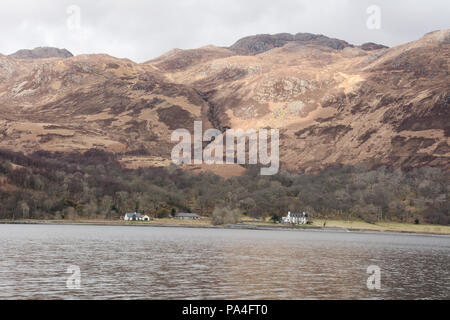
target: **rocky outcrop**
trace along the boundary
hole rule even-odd
[[[23,49],[18,51],[8,56],[17,59],[37,59],[58,58],[68,58],[73,57],[73,54],[68,51],[69,50],[50,47],[39,47],[31,50]]]
[[[327,36],[308,33],[298,33],[294,35],[285,33],[271,35],[269,34],[264,34],[246,37],[239,40],[228,49],[240,55],[256,55],[265,52],[274,48],[282,47],[290,42],[294,42],[305,45],[307,44],[328,47],[337,50],[341,50],[347,47],[354,47],[345,41],[326,37]]]
[[[372,42],[367,42],[369,43],[365,43],[360,46],[361,49],[367,51],[372,51],[374,50],[385,49],[389,47],[383,45],[374,43]]]

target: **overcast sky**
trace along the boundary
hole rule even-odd
[[[73,54],[92,53],[103,53],[140,62],[146,61],[174,48],[189,49],[211,44],[219,46],[229,46],[242,37],[255,34],[287,32],[291,33],[304,32],[318,33],[345,40],[354,44],[361,44],[365,42],[376,42],[391,46],[414,40],[431,31],[450,28],[450,1],[446,0],[260,0],[70,0],[1,0],[0,19],[0,53],[9,54],[23,48],[30,49],[39,46],[51,46],[69,49]],[[375,12],[367,13],[367,8],[376,4],[381,10],[381,24],[377,30],[373,19]],[[372,19],[370,25],[371,29],[367,27],[367,19]]]

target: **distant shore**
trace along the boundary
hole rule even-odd
[[[370,224],[360,221],[326,220],[325,226],[323,226],[325,220],[317,220],[311,225],[289,225],[261,222],[251,222],[214,226],[208,219],[194,220],[157,219],[147,222],[140,221],[106,220],[0,220],[0,224],[68,225],[114,226],[158,227],[206,228],[213,229],[231,229],[254,230],[300,231],[333,232],[342,232],[365,233],[382,234],[380,233],[393,234],[430,235],[435,235],[450,236],[450,226],[432,225],[417,225],[402,223],[387,222],[375,224]]]

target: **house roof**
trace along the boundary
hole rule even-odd
[[[303,213],[292,213],[291,211],[290,216],[293,217],[303,217]],[[305,215],[306,217],[306,214]]]
[[[133,217],[135,214],[136,216],[137,217],[143,216],[139,213],[133,212],[135,213],[126,213],[125,216],[129,217]]]
[[[198,218],[196,217],[200,218],[201,217],[197,214],[193,213],[178,213],[174,216],[177,217],[193,217]]]

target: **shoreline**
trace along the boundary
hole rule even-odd
[[[0,225],[5,224],[28,225],[55,225],[104,226],[160,227],[177,228],[221,229],[250,230],[280,231],[327,232],[374,234],[408,235],[423,236],[433,236],[450,237],[450,234],[446,233],[430,232],[420,232],[401,230],[363,229],[365,228],[349,228],[329,226],[328,227],[312,226],[302,226],[276,225],[272,226],[268,225],[246,224],[231,224],[214,226],[214,225],[186,223],[185,224],[177,223],[147,223],[143,222],[103,221],[82,221],[38,220],[34,221],[28,220],[18,220],[14,221],[8,220],[0,220]]]

